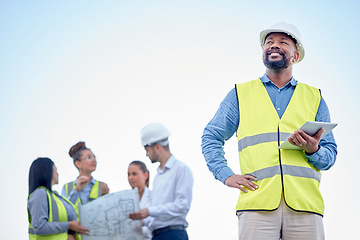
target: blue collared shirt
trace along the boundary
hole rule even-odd
[[[84,189],[83,189],[79,192],[74,188],[69,194],[69,198],[68,198],[74,205],[79,197],[80,197],[81,203],[84,204],[88,202],[90,194],[92,187],[95,183],[96,180],[92,177],[90,181],[87,184]],[[62,191],[61,195],[65,197],[67,197],[65,189],[65,184],[62,189]],[[77,178],[75,181],[75,186],[77,183]]]
[[[238,102],[235,87],[228,94],[222,102],[214,117],[205,128],[202,137],[202,151],[209,169],[217,179],[224,183],[227,178],[235,174],[228,166],[224,154],[223,146],[226,140],[229,140],[237,130],[239,125],[239,115]],[[311,155],[305,155],[309,163],[319,170],[326,170],[333,166],[335,162],[337,153],[337,147],[332,131],[319,142],[320,147],[319,150]],[[262,83],[263,83],[280,118],[281,118],[285,111],[296,87],[297,81],[293,78],[284,86],[280,90],[265,74],[261,78]],[[316,121],[327,122],[331,122],[330,115],[327,105],[322,96],[321,99],[316,117]]]

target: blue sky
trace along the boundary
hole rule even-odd
[[[203,129],[234,84],[254,79],[264,74],[258,32],[274,23],[285,21],[296,25],[302,33],[306,53],[303,61],[295,66],[293,72],[295,79],[321,89],[331,113],[332,121],[339,124],[334,132],[339,152],[337,162],[333,168],[323,173],[321,187],[326,207],[324,221],[327,239],[350,239],[357,234],[360,212],[356,207],[360,199],[357,170],[360,166],[356,152],[358,142],[360,113],[359,108],[360,98],[357,93],[360,86],[357,77],[360,35],[358,10],[360,5],[357,1],[297,1],[199,1],[39,1],[0,1],[0,8],[0,157],[2,164],[0,180],[4,183],[0,205],[1,218],[0,227],[6,239],[27,239],[27,218],[26,207],[28,172],[31,162],[40,155],[50,157],[59,169],[60,181],[54,188],[60,191],[63,184],[74,179],[77,173],[67,152],[74,143],[83,139],[98,157],[98,168],[94,174],[95,178],[107,182],[112,192],[130,188],[127,181],[127,164],[138,158],[146,163],[154,178],[157,164],[152,165],[146,157],[139,138],[141,128],[148,123],[158,121],[167,126],[171,133],[170,144],[173,154],[192,168],[195,177],[194,198],[189,215],[189,235],[191,239],[237,239],[237,225],[235,209],[238,192],[215,180],[207,168],[201,153],[200,140]],[[235,136],[225,144],[226,157],[235,172],[239,172]]]

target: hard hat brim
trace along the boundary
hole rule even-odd
[[[148,146],[158,142],[162,142],[168,139],[169,135],[170,135],[168,130],[162,125],[158,123],[150,123],[143,128],[140,134],[141,136],[141,140],[143,147]]]

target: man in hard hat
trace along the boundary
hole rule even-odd
[[[162,125],[158,123],[151,123],[143,128],[141,132],[141,138],[142,144],[146,150],[146,154],[153,164],[159,161],[160,165],[157,170],[157,174],[155,177],[151,194],[151,206],[129,215],[131,219],[136,220],[143,219],[149,216],[152,217],[144,220],[145,225],[152,231],[154,240],[184,240],[189,239],[186,230],[188,224],[186,217],[189,211],[192,199],[193,177],[190,168],[182,162],[176,159],[170,151],[168,138],[169,134],[168,130]]]
[[[324,231],[322,218],[324,211],[324,204],[319,189],[319,184],[321,176],[320,170],[326,170],[334,165],[337,153],[337,147],[332,132],[321,139],[322,129],[317,132],[315,136],[310,136],[301,130],[296,130],[307,121],[331,122],[328,108],[318,89],[296,81],[292,75],[292,66],[303,59],[305,53],[300,34],[295,26],[282,22],[260,32],[260,41],[263,51],[262,57],[266,70],[263,76],[255,80],[241,84],[237,84],[224,99],[215,115],[204,130],[202,138],[202,150],[208,166],[215,177],[226,185],[240,190],[240,194],[236,208],[238,217],[239,239],[249,239],[253,240],[262,239],[274,240],[283,239],[324,239]],[[235,174],[227,165],[223,150],[224,141],[230,139],[236,131],[238,141],[238,150],[241,174]],[[278,146],[287,138],[291,144],[299,147],[302,151],[279,149]]]

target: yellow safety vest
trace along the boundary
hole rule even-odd
[[[67,212],[65,207],[57,195],[56,195],[52,192],[50,192],[47,188],[43,187],[38,187],[40,188],[44,188],[46,191],[48,199],[47,198],[49,209],[48,223],[49,222],[66,222],[68,221],[68,217]],[[31,216],[28,209],[29,232],[28,230],[29,236],[29,240],[67,240],[68,238],[68,234],[67,232],[55,234],[47,235],[36,235],[32,225],[31,222]],[[61,197],[66,201],[73,206],[78,216],[78,212],[75,206],[70,201],[63,197],[59,195]],[[80,235],[76,234],[76,238],[77,240],[81,240],[81,239]],[[31,193],[29,196],[30,197]]]
[[[102,195],[101,194],[100,182],[96,180],[94,185],[92,186],[89,197],[88,202],[89,202],[98,198]],[[72,190],[76,188],[75,180],[66,184],[65,185],[65,190],[67,198],[69,198],[69,195]],[[78,206],[78,204],[82,204],[80,197],[79,196],[75,203],[76,206]]]
[[[303,151],[277,149],[279,145],[292,133],[307,121],[315,121],[321,97],[320,90],[299,82],[281,119],[278,114],[260,78],[246,83],[236,85],[240,115],[239,126],[237,131],[239,158],[242,175],[249,174],[258,178],[255,183],[260,187],[256,191],[241,192],[236,207],[237,211],[273,210],[277,209],[283,196],[286,203],[292,210],[315,213],[320,215],[324,214],[324,204],[319,189],[321,173],[308,162]]]

